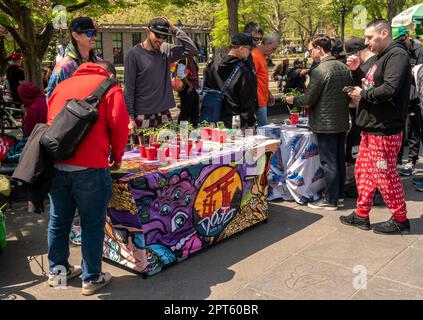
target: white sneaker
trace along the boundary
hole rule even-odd
[[[82,274],[82,270],[80,266],[70,266],[68,272],[67,271],[66,281],[68,281],[77,277],[81,275]],[[61,284],[59,278],[60,280],[60,274],[49,274],[48,279],[48,284],[50,287],[54,287]]]
[[[95,293],[97,291],[110,283],[112,279],[112,275],[108,272],[104,273],[102,273],[96,281],[91,281],[83,282],[82,290],[82,294],[85,295],[91,295]]]

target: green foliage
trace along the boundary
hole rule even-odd
[[[202,128],[212,127],[211,126],[211,124],[206,120],[204,120],[198,125]]]
[[[287,91],[288,92],[283,95],[285,96],[299,96],[303,95],[303,93],[297,89],[289,89],[291,90]]]

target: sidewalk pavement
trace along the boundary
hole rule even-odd
[[[317,211],[293,202],[275,201],[269,203],[269,223],[259,224],[201,252],[147,279],[106,261],[103,262],[103,271],[111,272],[114,277],[112,283],[97,294],[89,297],[81,296],[81,279],[71,280],[66,289],[48,288],[46,274],[48,269],[47,256],[47,236],[48,212],[42,215],[30,214],[25,211],[25,203],[14,204],[13,210],[7,210],[7,245],[0,259],[0,300],[25,299],[176,299],[392,299],[423,299],[423,193],[416,191],[409,176],[403,179],[412,231],[410,235],[384,236],[342,225],[338,216],[348,214],[354,209],[355,200],[347,198],[343,210],[335,211]],[[382,205],[371,211],[371,222],[376,223],[391,218],[388,209]],[[80,247],[71,246],[71,264],[81,264]],[[418,170],[423,173],[423,161],[418,162]]]

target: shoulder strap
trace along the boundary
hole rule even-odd
[[[99,104],[108,91],[117,83],[114,79],[107,78],[106,79],[102,81],[102,83],[98,86],[94,92],[85,99],[86,102],[90,103],[93,107],[97,108]]]
[[[241,68],[242,66],[242,62],[241,62],[239,63],[238,63],[228,78],[225,82],[222,89],[221,90],[221,94],[223,95],[225,91],[226,91],[233,80],[238,72]]]

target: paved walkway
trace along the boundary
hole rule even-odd
[[[103,262],[103,269],[112,273],[114,277],[113,282],[97,295],[85,297],[80,294],[81,284],[79,279],[71,281],[68,288],[62,290],[50,288],[46,284],[47,260],[47,232],[48,214],[39,215],[26,213],[23,203],[16,204],[12,211],[7,211],[8,242],[4,254],[0,255],[0,299],[423,299],[423,193],[415,191],[410,178],[404,178],[404,183],[412,231],[408,236],[384,236],[341,225],[338,217],[351,212],[354,207],[354,199],[346,199],[344,210],[329,212],[322,212],[291,202],[277,201],[269,203],[269,220],[267,224],[260,224],[201,252],[145,280],[135,274],[107,262]],[[371,217],[371,223],[387,220],[390,216],[387,209],[383,206],[374,208]],[[71,263],[80,264],[80,247],[71,247]],[[423,160],[417,166],[423,173]]]

